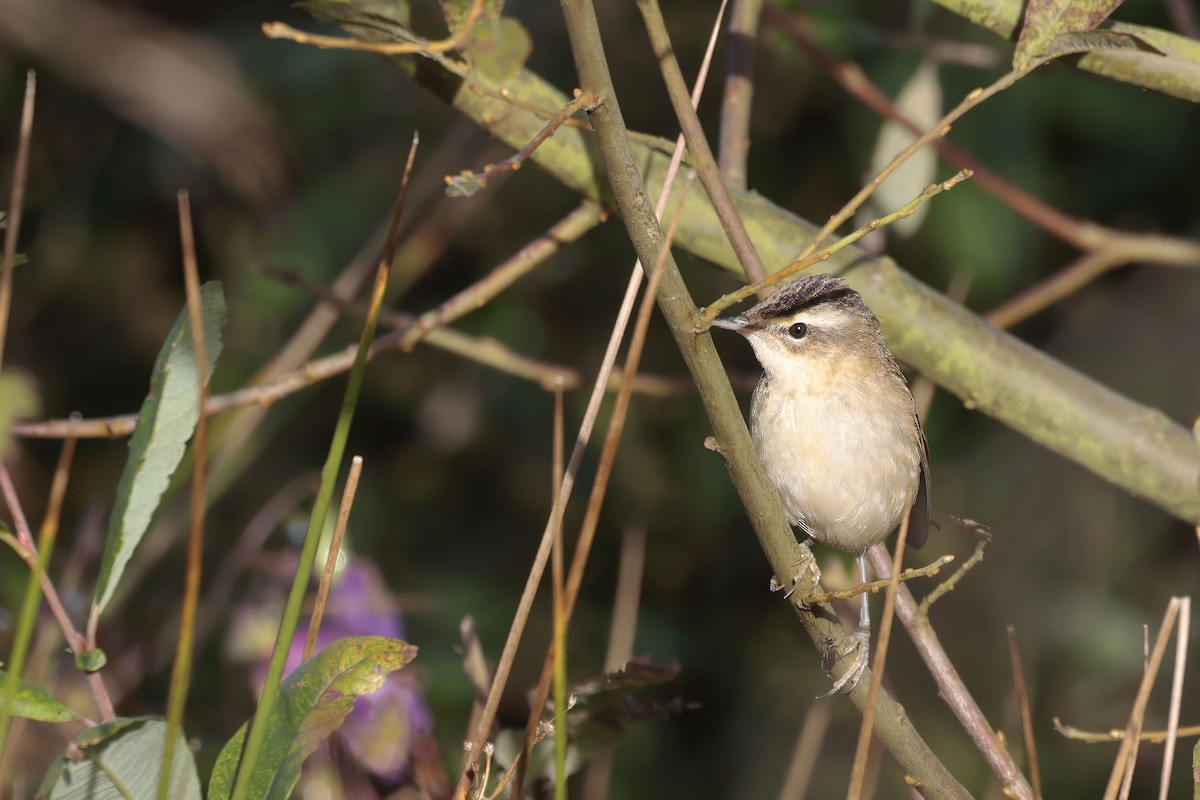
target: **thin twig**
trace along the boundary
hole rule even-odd
[[[183,600],[168,700],[167,733],[157,793],[158,800],[165,800],[170,793],[174,767],[174,753],[182,723],[190,681],[196,618],[200,589],[204,549],[205,491],[208,462],[208,416],[203,413],[208,395],[208,361],[200,283],[197,264],[189,196],[185,190],[178,193],[178,208],[188,315],[192,342],[197,385],[197,422],[193,438],[193,462],[191,486],[190,521]]]
[[[658,302],[677,345],[696,382],[705,411],[756,536],[773,570],[779,575],[788,571],[799,548],[777,496],[756,456],[744,419],[710,336],[695,333],[698,320],[696,305],[674,259],[667,255]],[[562,6],[581,87],[604,95],[606,102],[591,114],[597,144],[621,219],[638,256],[649,264],[661,257],[662,231],[654,215],[624,121],[603,46],[594,4],[586,0],[564,0]],[[912,727],[902,707],[891,696],[881,695],[880,730],[891,753],[926,791],[948,797],[965,798],[970,796]],[[831,638],[839,645],[847,644],[847,634],[829,616],[794,609],[810,638],[821,645]],[[866,697],[866,687],[851,694],[851,699],[860,708]]]
[[[552,650],[546,654],[540,679],[530,711],[525,734],[525,752],[528,753],[549,692],[554,654]],[[682,133],[677,137],[654,210],[655,222],[662,219],[684,155],[686,140]],[[640,285],[643,274],[642,260],[639,256],[633,267],[619,314],[619,322],[610,337],[610,349],[623,336],[635,296],[635,288]],[[712,59],[721,17],[717,16],[690,100],[693,107],[698,106]],[[568,618],[573,607],[587,559],[588,550],[578,546],[572,559],[569,585],[567,602]],[[513,788],[514,796],[520,795],[525,773],[524,765],[517,773]],[[621,372],[621,386],[631,371],[626,369]],[[660,247],[658,255],[669,254],[669,247]],[[680,197],[688,196],[685,191]]]
[[[603,101],[598,96],[576,90],[572,99],[548,121],[546,125],[523,147],[515,154],[497,163],[486,166],[481,174],[466,169],[457,175],[447,175],[444,179],[448,194],[455,197],[470,196],[487,186],[488,182],[508,172],[519,170],[524,163],[537,149],[548,138],[571,117],[582,109],[589,109]]]
[[[632,659],[635,640],[645,558],[646,531],[644,525],[626,525],[622,537],[612,615],[604,664],[605,674],[616,671]],[[615,748],[609,747],[595,754],[585,773],[582,800],[604,800],[609,796],[608,792]]]
[[[1164,751],[1159,800],[1167,800],[1175,748],[1179,730],[1179,720],[1187,658],[1190,630],[1190,597],[1181,597],[1179,627],[1176,644],[1176,655],[1169,712],[1167,734]]]
[[[1021,722],[1022,732],[1031,784],[1035,800],[1040,800],[1043,796],[1037,750],[1032,721],[1032,715],[1020,650],[1014,626],[1010,624],[1007,628],[1010,656],[1015,690]]]
[[[341,465],[363,382],[369,346],[373,338],[387,286],[419,137],[414,133],[383,252],[379,257],[371,298],[371,309],[360,333],[357,355],[352,366],[321,477],[321,485],[314,503],[296,571],[280,623],[258,706],[247,730],[241,759],[233,785],[231,800],[247,800],[252,775],[266,739],[269,721],[279,695],[280,685],[315,560],[322,527]]]
[[[972,175],[965,169],[946,181],[929,185],[915,197],[899,209],[872,221],[818,252],[809,254],[755,283],[749,284],[723,296],[704,309],[703,318],[709,323],[728,307],[770,287],[785,281],[802,271],[823,262],[882,227],[912,215],[920,205],[938,195],[953,188]]]
[[[1125,739],[1126,731],[1122,729],[1114,729],[1104,732],[1083,730],[1064,723],[1056,716],[1052,721],[1056,731],[1065,738],[1090,744],[1099,744],[1120,743]],[[1169,729],[1141,731],[1139,735],[1140,741],[1158,744],[1166,742],[1170,734]],[[1180,726],[1177,731],[1177,738],[1200,737],[1200,725]]]
[[[408,352],[434,329],[447,325],[472,311],[480,308],[563,247],[575,241],[605,219],[605,214],[599,205],[591,201],[585,201],[542,235],[526,245],[515,255],[491,271],[482,279],[460,291],[434,309],[420,314],[407,329],[400,343],[400,348]]]
[[[1110,269],[1134,261],[1149,261],[1178,266],[1200,266],[1200,245],[1183,239],[1115,230],[1070,216],[1027,193],[946,140],[941,139],[932,143],[945,162],[961,169],[971,169],[977,184],[1033,223],[1086,253],[1075,263],[993,311],[988,320],[999,327],[1006,327],[1043,309]],[[916,136],[922,133],[921,128],[905,116],[856,63],[838,60],[820,48],[810,35],[805,21],[786,12],[773,2],[768,2],[764,10],[767,20],[786,35],[849,93],[884,118],[903,126]]]
[[[983,712],[958,674],[940,642],[926,615],[919,613],[918,604],[906,587],[900,586],[897,596],[897,612],[927,668],[937,684],[939,696],[946,702],[976,747],[1003,783],[1003,790],[1009,796],[1026,800],[1032,800],[1032,792],[1008,750],[999,740]],[[891,559],[886,549],[881,545],[868,551],[877,574],[885,574],[890,568]]]
[[[917,610],[917,620],[923,624],[927,619],[928,613],[933,604],[946,594],[954,589],[957,584],[968,572],[982,561],[986,546],[991,540],[991,533],[988,527],[971,519],[962,519],[951,516],[952,520],[973,534],[976,538],[976,547],[972,555],[951,575],[944,581],[936,586],[921,602]]]
[[[347,371],[353,364],[357,345],[350,345],[338,353],[312,361],[299,369],[281,375],[275,379],[209,398],[204,411],[209,416],[248,406],[268,407],[283,398]],[[491,339],[480,339],[448,329],[430,331],[428,341],[432,344],[437,337],[444,345],[452,339],[455,352],[513,375],[533,381],[550,389],[555,381],[561,379],[564,389],[578,389],[583,378],[573,368],[536,361],[517,354]],[[11,431],[16,435],[31,438],[63,439],[71,436],[82,439],[95,438],[115,439],[131,435],[136,426],[138,414],[124,414],[115,416],[87,419],[51,419],[17,423]],[[634,387],[638,393],[654,396],[671,396],[694,393],[694,385],[676,378],[657,375],[640,375]],[[372,343],[367,358],[371,360],[383,353],[401,350],[402,330],[377,337]],[[617,383],[613,379],[604,387],[609,391],[616,391]]]
[[[796,599],[806,605],[829,604],[835,601],[850,599],[864,593],[875,593],[890,586],[894,581],[890,578],[862,583],[838,591],[815,592]],[[938,575],[943,567],[955,560],[955,556],[947,553],[924,567],[906,569],[900,575],[899,582],[905,582],[913,579]],[[772,590],[778,590],[778,581],[772,581]]]
[[[468,615],[461,620],[459,627],[463,658],[463,671],[469,682],[474,700],[470,717],[467,726],[467,732],[476,730],[488,693],[488,688],[492,681],[483,648],[472,616]],[[464,739],[469,739],[470,733]]]
[[[456,799],[466,797],[499,707],[500,698],[507,682],[534,598],[552,549],[555,514],[561,514],[573,490],[576,476],[599,413],[599,407],[619,350],[643,274],[639,263],[632,272],[595,382],[562,481],[524,587],[482,711],[471,736],[454,795]],[[519,796],[524,766],[515,771],[514,795]],[[530,746],[533,731],[527,729],[526,746]],[[527,764],[527,758],[519,763]]]
[[[4,464],[0,461],[0,493],[9,509],[17,535],[14,537],[6,533],[0,534],[0,541],[7,543],[26,564],[34,576],[40,575],[42,593],[51,612],[58,624],[73,655],[80,656],[88,651],[87,643],[72,621],[54,585],[47,574],[39,568],[37,552],[26,517],[15,490],[10,473]],[[86,678],[98,709],[101,722],[110,722],[116,719],[114,707],[99,672],[89,672]]]
[[[340,552],[363,467],[363,459],[359,454],[352,458],[341,500],[335,526],[315,599],[304,646],[302,661],[307,661],[314,654],[318,637]]]
[[[552,576],[553,628],[551,640],[555,655],[554,668],[554,732],[554,789],[556,800],[567,800],[566,765],[568,732],[567,721],[567,686],[566,645],[567,624],[565,602],[565,582],[563,524],[563,508],[554,504],[554,537]],[[563,473],[564,427],[563,392],[555,391],[553,435],[551,498],[557,497],[561,486]],[[527,758],[531,751],[522,751]]]
[[[901,584],[893,578],[886,591],[882,619],[871,672],[871,680],[866,703],[864,708],[847,795],[848,800],[859,800],[862,795],[873,731],[875,712],[882,683],[894,617],[897,592]],[[900,573],[907,539],[909,523],[908,515],[904,515],[901,520],[891,569],[889,575],[897,577]]]
[[[53,554],[61,517],[61,512],[77,440],[67,439],[63,444],[52,481],[44,519],[39,532],[35,564],[31,578],[27,583],[12,639],[9,659],[4,665],[7,675],[0,688],[0,700],[4,700],[0,708],[0,754],[7,754],[6,745],[9,740],[11,715],[18,684],[23,679],[32,640],[37,628],[38,609],[40,605],[42,582]],[[0,786],[8,785],[3,782],[4,768],[12,759],[5,758],[0,765]]]
[[[462,22],[448,37],[441,40],[397,43],[376,43],[305,33],[280,22],[263,23],[262,31],[269,38],[286,39],[324,49],[345,49],[372,52],[385,55],[426,54],[441,53],[453,50],[464,44],[484,10],[484,0],[473,0]]]
[[[29,157],[36,90],[36,73],[30,69],[26,74],[26,85],[13,178],[5,237],[2,272],[0,270],[0,366],[3,362],[12,293],[12,276],[22,217],[29,163]]]
[[[738,190],[747,189],[747,163],[750,144],[750,124],[754,93],[754,65],[763,0],[733,0],[729,24],[728,47],[728,65],[720,119],[720,131],[718,149],[718,161],[720,172],[727,185]]]
[[[751,282],[761,281],[767,273],[725,186],[691,99],[690,93],[675,56],[663,16],[657,0],[639,0],[638,5],[674,111],[693,158],[693,167],[708,196],[733,249],[746,275]],[[722,0],[718,18],[723,12],[726,0]],[[704,85],[702,76],[696,84]]]
[[[1178,616],[1181,603],[1179,598],[1172,598],[1169,603],[1134,702],[1124,736],[1113,766],[1104,796],[1104,800],[1116,800],[1123,785],[1125,776],[1132,773],[1136,746],[1139,740],[1145,712],[1154,683],[1171,637],[1171,632]]]
[[[779,800],[799,800],[805,796],[817,764],[817,760],[829,726],[832,704],[828,703],[817,703],[810,705],[798,734],[789,765],[778,796]]]

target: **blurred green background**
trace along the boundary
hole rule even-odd
[[[310,296],[265,274],[277,267],[329,284],[361,250],[373,259],[414,130],[422,136],[391,299],[400,310],[423,312],[487,273],[572,209],[577,198],[534,168],[520,170],[469,199],[446,199],[441,177],[496,161],[508,154],[381,58],[265,39],[258,27],[270,19],[318,30],[303,12],[269,2],[88,3],[0,1],[0,187],[10,187],[25,69],[38,70],[38,95],[26,213],[5,364],[35,377],[46,417],[134,412],[144,397],[154,356],[183,303],[175,191],[191,191],[203,278],[224,281],[232,315],[214,391],[242,387],[283,345],[314,304]],[[947,516],[975,518],[995,531],[984,563],[933,609],[937,633],[986,714],[1020,748],[1005,629],[1014,624],[1023,650],[1047,797],[1097,796],[1117,748],[1063,740],[1051,719],[1099,731],[1124,725],[1141,673],[1143,624],[1155,634],[1167,600],[1200,586],[1196,531],[940,393],[927,420],[938,531],[912,564],[974,547]],[[776,797],[801,724],[827,686],[817,655],[782,599],[766,590],[769,573],[719,458],[701,446],[709,428],[696,397],[635,397],[569,644],[571,678],[585,681],[602,671],[621,531],[635,525],[648,533],[636,652],[683,667],[670,691],[700,708],[631,728],[616,750],[612,797]],[[497,658],[549,507],[553,397],[536,385],[422,345],[411,354],[389,353],[371,364],[349,448],[367,462],[348,546],[378,566],[403,611],[444,761],[456,768],[472,699],[459,654],[458,621],[473,614],[488,658]],[[949,138],[1016,184],[1072,215],[1118,229],[1200,235],[1200,108],[1155,93],[1052,65],[966,116]],[[1017,327],[1018,337],[1190,428],[1200,408],[1200,277],[1190,271],[1131,264]],[[749,187],[820,224],[862,185],[881,124],[769,28],[760,43]],[[589,375],[598,365],[634,255],[618,222],[610,220],[455,327]],[[915,236],[887,241],[887,251],[921,280],[942,289],[957,275],[971,280],[965,304],[982,313],[1066,265],[1076,254],[970,183],[936,200]],[[859,65],[894,97],[923,58],[910,33],[976,45],[994,64],[937,64],[947,108],[1006,69],[1012,46],[931,5],[865,2],[805,4],[818,43]],[[209,579],[271,496],[321,466],[345,383],[338,378],[275,404],[242,450],[245,462],[209,512],[206,563]],[[100,631],[121,713],[163,713],[182,573],[183,508],[175,498],[149,537],[163,549]],[[239,610],[271,599],[290,540],[282,526],[235,581],[199,654],[187,721],[204,778],[217,749],[253,710],[247,667],[228,648]],[[82,618],[96,570],[99,541],[127,450],[123,441],[83,441],[78,448],[54,570]],[[997,783],[949,713],[906,637],[894,637],[888,681],[924,736],[974,795],[999,797]],[[673,138],[677,130],[633,3],[598,4],[624,114],[631,128]],[[557,4],[508,2],[535,41],[529,67],[567,92],[577,83]],[[809,796],[844,793],[859,719],[847,701],[824,700],[832,720]],[[501,713],[505,725],[522,725],[550,630],[548,592],[542,592]],[[9,457],[32,523],[40,521],[59,444],[23,439]],[[675,1],[664,5],[685,75],[695,75],[716,5]],[[60,749],[55,732],[31,727],[21,741],[19,797]],[[7,550],[0,558],[0,653],[7,644],[27,573]],[[657,375],[687,376],[667,330],[655,320],[642,368]],[[680,265],[698,303],[734,287],[727,273],[684,254]],[[1162,746],[1143,746],[1133,795],[1156,788]],[[754,379],[758,367],[741,341],[717,341],[730,371]],[[725,44],[700,113],[715,141]],[[1121,19],[1171,28],[1161,3],[1123,7]],[[357,338],[357,318],[336,324],[317,353],[337,351]],[[42,679],[65,697],[80,691],[65,658]],[[884,756],[878,797],[906,796],[897,768]],[[1190,796],[1190,742],[1175,761],[1175,796]],[[1151,702],[1148,727],[1165,728],[1166,679]],[[567,435],[576,430],[587,394],[567,396]],[[1194,724],[1200,693],[1186,689],[1183,724]],[[598,448],[593,448],[576,497],[584,497]],[[582,513],[578,502],[567,517],[571,536]],[[847,559],[818,547],[821,562]]]

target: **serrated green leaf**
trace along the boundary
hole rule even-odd
[[[1014,53],[1013,64],[1016,69],[1029,64],[1032,60],[1045,54],[1054,38],[1060,34],[1068,32],[1080,33],[1094,30],[1121,4],[1122,0],[1028,0],[1024,20]]]
[[[40,403],[32,377],[21,371],[10,369],[0,373],[0,459],[4,458],[9,440],[9,433],[14,423],[21,419],[36,416],[40,410]]]
[[[114,594],[126,565],[145,533],[168,485],[183,456],[199,417],[198,401],[199,393],[194,352],[186,307],[181,313],[159,353],[151,379],[150,392],[140,411],[136,428],[129,443],[130,455],[121,477],[110,521],[94,602],[97,613],[102,612]],[[222,348],[221,332],[228,316],[220,282],[211,282],[202,287],[201,296],[209,376]]]
[[[250,777],[249,795],[257,800],[287,800],[298,780],[302,763],[325,738],[338,728],[353,708],[356,697],[373,693],[381,687],[389,674],[403,667],[416,657],[417,648],[402,641],[381,636],[363,636],[337,640],[300,666],[283,681],[278,700],[271,714],[261,756]],[[209,786],[209,800],[227,800],[231,794],[248,727],[245,723],[218,755]]]
[[[161,718],[144,717],[121,720],[84,731],[72,741],[77,757],[58,759],[52,766],[36,796],[40,800],[139,800],[156,796],[167,732],[167,722]],[[180,733],[174,749],[171,786],[167,796],[172,800],[202,800],[201,787],[194,761],[184,737]]]
[[[79,719],[80,715],[56,699],[43,689],[23,681],[18,681],[13,696],[12,704],[5,709],[4,689],[10,677],[6,671],[0,669],[0,709],[12,715],[45,722],[73,722]]]

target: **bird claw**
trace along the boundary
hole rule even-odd
[[[850,637],[851,641],[845,649],[838,652],[830,639],[823,656],[822,667],[826,673],[831,672],[833,665],[853,653],[853,661],[840,678],[836,679],[831,690],[815,699],[825,699],[839,693],[851,693],[859,682],[869,663],[870,630],[859,628]]]
[[[800,544],[801,554],[799,559],[792,566],[794,571],[790,587],[785,594],[784,598],[791,598],[807,574],[814,585],[819,584],[821,577],[821,572],[807,544]],[[783,589],[783,585],[775,575],[771,577],[769,587],[771,592],[777,592]],[[794,601],[799,608],[808,609],[809,605],[801,598]]]

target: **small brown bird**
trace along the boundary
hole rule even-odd
[[[866,583],[866,550],[883,540],[909,513],[908,545],[920,548],[927,538],[930,512],[927,449],[914,402],[904,377],[883,340],[878,320],[855,290],[829,275],[813,275],[794,280],[742,315],[714,320],[713,325],[745,335],[765,371],[753,394],[750,427],[756,449],[769,478],[779,494],[789,520],[814,539],[855,555],[861,580]],[[870,623],[866,592],[852,646],[834,656],[837,660],[855,652],[854,665],[837,681],[829,694],[854,688],[868,663]]]

